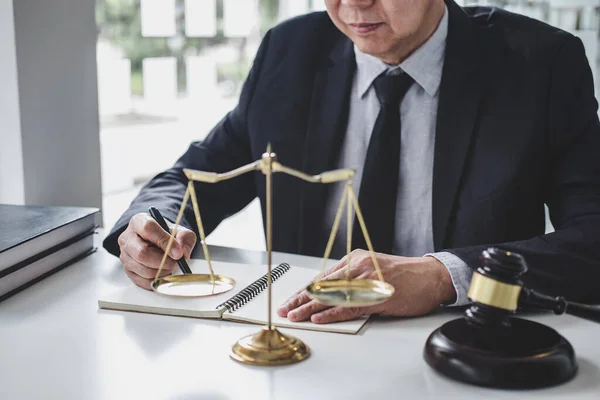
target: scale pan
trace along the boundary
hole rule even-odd
[[[340,306],[351,307],[370,306],[382,303],[389,299],[395,292],[394,286],[378,280],[360,279],[341,279],[339,280],[325,280],[314,282],[306,288],[308,295],[319,303],[330,306]]]
[[[182,297],[187,298],[211,296],[227,292],[235,286],[235,280],[221,275],[214,275],[214,282],[212,282],[210,274],[185,274],[183,275],[173,275],[160,278],[151,283],[151,288],[156,292],[163,295],[174,297]]]

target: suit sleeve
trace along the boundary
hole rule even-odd
[[[526,259],[529,269],[524,278],[524,284],[528,287],[553,296],[561,295],[572,301],[600,303],[600,129],[592,75],[580,40],[571,36],[561,47],[552,72],[549,103],[548,139],[549,143],[547,183],[545,197],[555,232],[526,240],[495,245],[501,248],[522,254]],[[445,250],[463,259],[472,269],[480,265],[479,258],[486,245]]]
[[[118,237],[126,228],[131,218],[138,213],[146,212],[150,206],[156,206],[167,219],[175,221],[185,193],[188,181],[183,172],[184,168],[217,172],[223,172],[231,170],[253,161],[251,157],[250,142],[247,130],[247,114],[257,83],[261,76],[261,67],[266,56],[270,35],[269,31],[263,39],[241,93],[238,105],[231,111],[214,127],[205,140],[192,143],[189,148],[179,159],[173,167],[157,175],[147,183],[115,225],[103,243],[104,248],[112,254],[119,257],[120,251],[117,241]],[[194,182],[205,232],[207,236],[225,218],[236,213],[256,197],[255,178],[251,173],[227,181],[214,184]],[[188,201],[181,224],[193,230],[198,234],[192,207]]]

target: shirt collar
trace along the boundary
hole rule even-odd
[[[433,97],[437,92],[439,88],[441,80],[448,26],[448,11],[446,7],[443,16],[435,31],[425,43],[417,49],[406,59],[400,64],[396,66],[391,66],[373,56],[360,52],[356,46],[354,46],[355,56],[357,68],[357,85],[359,98],[364,97],[375,79],[381,74],[386,71],[388,72],[397,69],[401,69],[413,78],[415,82],[421,86],[427,94]]]

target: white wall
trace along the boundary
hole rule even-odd
[[[13,0],[16,45],[21,133],[25,190],[25,204],[40,204],[101,207],[101,186],[98,106],[97,94],[95,0]]]
[[[19,97],[17,79],[17,72],[12,0],[0,0],[0,59],[0,171],[0,203],[22,204],[24,200],[24,189],[21,133],[19,111]]]

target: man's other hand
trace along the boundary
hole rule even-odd
[[[150,285],[156,275],[170,236],[148,213],[139,213],[132,217],[126,230],[119,236],[118,241],[120,248],[120,258],[127,276],[137,285],[150,291]],[[160,276],[169,275],[177,265],[175,261],[183,257],[189,260],[196,241],[196,236],[194,232],[186,228],[178,226],[170,251]]]
[[[395,316],[414,316],[426,314],[432,311],[442,304],[454,301],[456,295],[451,278],[445,266],[439,261],[433,257],[405,257],[374,253],[386,282],[394,286],[396,292],[390,299],[379,305],[368,307],[333,307],[325,306],[309,298],[305,289],[299,291],[277,310],[279,316],[286,317],[291,321],[304,321],[309,320],[315,323],[327,323],[348,320],[364,315],[377,314]],[[354,250],[351,254],[351,262],[350,275],[353,278],[378,280],[378,276],[368,251],[362,250]],[[347,257],[344,257],[340,262],[325,271],[321,279],[325,280],[336,279],[345,279],[346,273]]]

